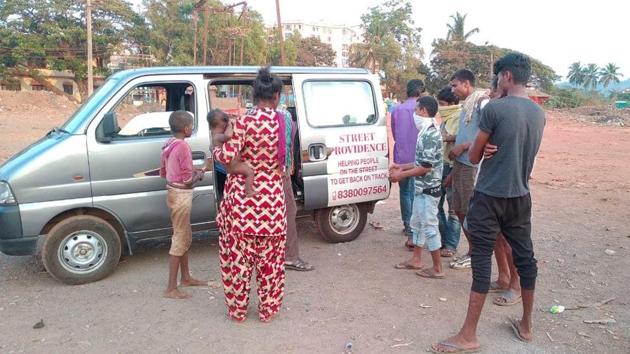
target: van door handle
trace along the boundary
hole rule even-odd
[[[205,167],[206,163],[206,156],[205,152],[201,151],[193,151],[192,154],[193,165],[197,166],[196,167],[200,166]]]
[[[192,154],[192,159],[195,160],[205,160],[206,155],[205,152],[201,151],[193,151]]]
[[[312,161],[322,161],[326,159],[327,157],[325,146],[325,145],[321,143],[318,143],[314,144],[310,144],[308,149],[309,153],[309,160]]]

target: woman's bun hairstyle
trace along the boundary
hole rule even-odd
[[[269,100],[273,99],[275,94],[280,92],[282,88],[282,82],[280,78],[276,75],[271,73],[270,66],[266,66],[260,68],[257,76],[253,83],[254,93],[254,100]]]

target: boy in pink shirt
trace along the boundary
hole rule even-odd
[[[181,266],[181,286],[200,286],[207,285],[207,283],[191,277],[188,262],[188,253],[192,240],[192,233],[190,221],[193,193],[193,184],[203,178],[202,170],[193,169],[191,148],[184,139],[192,136],[193,124],[193,117],[185,111],[174,111],[169,118],[169,124],[174,137],[168,140],[162,148],[160,170],[160,176],[167,179],[167,204],[170,210],[173,232],[169,254],[169,281],[164,294],[165,298],[180,299],[191,298],[190,294],[180,291],[177,286],[177,276]]]

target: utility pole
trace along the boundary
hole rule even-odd
[[[87,0],[86,11],[87,33],[87,94],[89,98],[93,91],[93,79],[92,56],[92,51],[93,53],[92,44],[92,31],[91,0]]]
[[[208,39],[209,21],[210,11],[206,6],[204,9],[204,23],[203,44],[203,65],[207,65],[207,43]]]
[[[193,27],[194,31],[193,44],[193,65],[197,65],[197,20],[198,16],[197,11],[193,10],[192,16],[193,18]]]
[[[276,4],[276,8],[278,27],[279,42],[280,48],[280,65],[285,65],[285,52],[283,35],[282,22],[281,23],[280,7],[279,0],[275,0]]]

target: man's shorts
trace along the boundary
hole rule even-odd
[[[424,247],[429,251],[434,251],[441,248],[441,239],[439,230],[438,211],[439,197],[432,196],[427,194],[415,192],[412,215],[410,221],[410,225],[412,232],[412,242],[415,246]]]
[[[457,161],[454,161],[453,169],[451,173],[452,175],[453,203],[452,208],[457,213],[467,215],[469,203],[473,194],[476,182],[477,168],[468,166]]]
[[[190,220],[191,216],[193,193],[193,189],[180,189],[169,186],[167,188],[167,205],[170,211],[171,218],[173,229],[173,235],[171,241],[171,246],[169,254],[175,256],[183,256],[189,249],[192,242],[192,233]]]

